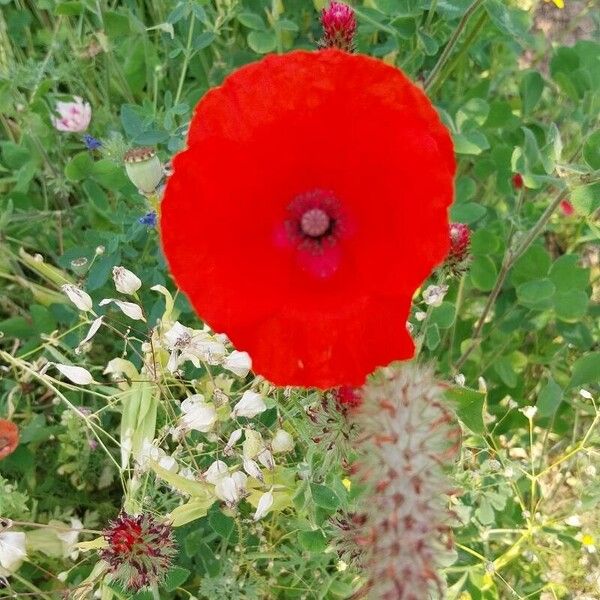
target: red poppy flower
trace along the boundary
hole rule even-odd
[[[251,354],[254,370],[276,384],[330,388],[345,384],[360,385],[375,367],[413,356],[414,346],[405,326],[414,291],[445,256],[449,247],[448,207],[452,201],[455,164],[451,139],[426,96],[399,70],[369,57],[329,49],[316,52],[299,51],[267,58],[239,69],[198,102],[188,136],[188,148],[176,157],[163,201],[160,226],[164,250],[173,276],[200,315],[214,330],[227,333],[236,347]]]
[[[19,443],[19,431],[17,425],[10,421],[4,419],[0,419],[0,459],[3,459],[15,451]]]

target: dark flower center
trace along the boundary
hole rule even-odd
[[[285,223],[288,236],[300,249],[309,251],[313,253],[320,253],[325,245],[331,246],[336,243],[343,228],[343,216],[340,202],[332,192],[317,189],[298,195],[287,207],[288,217]]]

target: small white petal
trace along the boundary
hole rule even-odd
[[[92,310],[92,299],[83,289],[71,284],[63,284],[61,289],[78,309],[86,312]]]
[[[580,515],[573,515],[565,519],[565,523],[570,526],[575,527],[580,527],[582,526],[582,522],[580,517],[578,516]]]
[[[273,504],[274,500],[272,490],[268,491],[260,497],[254,517],[254,521],[257,521],[267,515]]]
[[[535,416],[538,410],[536,406],[529,406],[519,409],[519,410],[527,419],[532,420]]]
[[[101,326],[103,322],[103,317],[99,317],[93,321],[86,335],[83,340],[79,343],[79,347],[83,345],[93,338]]]
[[[272,451],[275,453],[279,453],[288,452],[294,449],[294,442],[292,436],[286,431],[282,429],[278,429],[276,432],[271,444]]]
[[[579,392],[580,396],[586,399],[591,400],[593,399],[593,395],[587,390],[582,388]]]
[[[246,377],[248,374],[252,366],[252,362],[249,354],[246,352],[233,351],[230,355],[226,357],[223,363],[223,367],[228,370],[241,377]]]
[[[138,304],[130,302],[122,301],[115,299],[107,298],[109,299],[104,299],[99,302],[99,306],[104,306],[114,302],[118,307],[125,315],[134,320],[140,320],[145,321],[141,307]]]
[[[26,538],[25,533],[21,532],[6,531],[0,534],[0,566],[10,572],[17,570],[26,556]]]
[[[214,485],[221,479],[228,474],[228,468],[227,464],[222,461],[218,460],[213,462],[204,474],[204,479],[210,483]]]
[[[461,387],[465,385],[466,379],[464,374],[460,373],[456,375],[454,379],[457,384],[457,385],[461,386]]]
[[[245,474],[239,471],[237,471],[230,475],[222,478],[215,484],[215,495],[226,503],[230,507],[235,506],[246,494],[246,482],[247,478]]]
[[[230,454],[234,445],[238,442],[242,435],[242,429],[237,429],[232,432],[226,445],[224,449],[224,454]]]
[[[124,294],[131,295],[138,291],[142,284],[141,280],[132,272],[121,266],[114,267],[112,271],[113,279],[117,291]]]
[[[172,473],[176,473],[179,467],[177,461],[171,456],[165,454],[158,462],[159,466],[168,471]]]
[[[249,418],[252,418],[261,413],[267,408],[261,395],[252,391],[246,391],[239,402],[235,405],[231,415],[234,417],[241,416]]]
[[[422,311],[418,311],[415,313],[415,317],[418,322],[423,321],[426,317],[427,315],[428,314]]]
[[[243,467],[245,472],[250,476],[262,482],[264,481],[263,475],[258,465],[254,460],[244,457],[243,458]]]
[[[90,372],[83,367],[54,363],[54,366],[67,378],[75,384],[84,385],[90,384],[94,382],[93,378]]]
[[[425,303],[428,305],[436,307],[440,306],[448,290],[448,285],[430,285],[424,290],[422,295]]]
[[[268,449],[264,449],[263,451],[258,454],[257,458],[260,463],[268,469],[272,471],[275,467],[275,463],[273,457],[271,453]]]

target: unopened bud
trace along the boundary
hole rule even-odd
[[[126,172],[129,178],[136,187],[144,194],[152,194],[158,186],[163,176],[163,172],[162,165],[154,149],[147,147],[141,148],[134,148],[125,153],[124,159]]]

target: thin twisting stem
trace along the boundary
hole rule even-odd
[[[462,33],[471,17],[477,10],[484,1],[485,0],[475,0],[465,12],[458,25],[445,47],[437,62],[424,83],[424,89],[428,91],[447,62]]]
[[[516,262],[530,246],[537,237],[559,205],[564,196],[564,192],[562,189],[554,198],[545,210],[536,223],[514,250],[508,249],[503,261],[502,265],[493,289],[489,296],[483,311],[474,329],[470,346],[464,352],[457,362],[455,368],[459,371],[478,343],[480,335],[488,315],[494,304],[502,288],[510,270]]]

